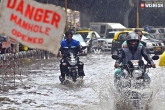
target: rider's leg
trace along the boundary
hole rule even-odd
[[[65,79],[65,73],[66,75],[68,71],[66,63],[61,63],[60,66],[61,76],[64,81]]]
[[[79,76],[85,76],[83,68],[84,68],[84,63],[79,61],[78,66],[78,72]]]
[[[117,79],[121,79],[120,78],[123,74],[122,70],[120,69],[122,68],[116,68],[115,71],[114,76],[116,82]],[[122,65],[122,63],[119,64]]]
[[[121,72],[121,68],[116,68],[115,71],[114,75],[115,79],[118,79],[119,75]]]
[[[148,74],[146,72],[144,75],[144,81],[148,83],[152,82],[151,81],[151,80]]]

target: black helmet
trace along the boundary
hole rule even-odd
[[[134,32],[133,33],[129,33],[127,37],[127,45],[131,52],[132,51],[136,51],[139,44],[140,39],[139,35]],[[130,41],[137,41],[137,43],[135,44],[130,43]]]

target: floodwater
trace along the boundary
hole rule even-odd
[[[80,59],[85,63],[84,69],[86,76],[84,77],[83,84],[79,85],[80,86],[74,85],[61,85],[58,77],[59,77],[60,73],[59,68],[59,64],[60,58],[51,57],[53,58],[43,60],[39,59],[22,59],[23,65],[21,64],[22,70],[15,70],[15,84],[12,77],[5,77],[5,81],[2,77],[5,73],[1,75],[0,102],[0,109],[3,110],[116,110],[115,105],[117,99],[115,95],[116,92],[113,83],[114,61],[109,53],[105,54],[90,54],[86,56],[82,56]],[[151,68],[149,72],[152,81],[151,84],[151,88],[153,92],[153,96],[151,101],[149,104],[149,110],[165,110],[165,86],[163,82],[165,81],[165,68],[158,67],[155,69]],[[13,75],[12,70],[11,73],[8,72],[7,76]],[[154,62],[158,65],[158,60]],[[1,67],[1,72],[3,71]]]

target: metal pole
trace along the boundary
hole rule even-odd
[[[126,12],[124,16],[124,27],[125,25],[128,29],[129,26],[128,19],[130,13],[133,8],[134,7],[130,7]]]
[[[68,29],[68,17],[66,20],[65,33]],[[65,0],[65,9],[67,15],[67,0]]]
[[[136,28],[139,28],[139,0],[136,0],[137,5],[136,16],[137,23],[136,24]]]

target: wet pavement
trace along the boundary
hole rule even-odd
[[[15,88],[13,87],[13,83],[12,79],[6,79],[4,83],[8,86],[3,87],[1,81],[0,108],[2,110],[115,110],[115,91],[113,83],[114,61],[111,57],[110,53],[105,53],[103,54],[90,54],[86,56],[81,56],[81,61],[85,63],[84,69],[86,76],[84,77],[84,81],[82,85],[76,86],[78,85],[68,85],[70,86],[61,85],[58,77],[60,76],[59,66],[60,58],[52,57],[49,59],[42,60],[40,59],[32,59],[28,58],[22,59],[23,64],[22,69],[21,78],[20,73],[16,73]],[[165,87],[163,83],[165,80],[165,76],[164,74],[165,68],[159,68],[153,69],[151,68],[149,74],[152,80],[151,87],[154,93],[150,106],[149,110],[165,110]],[[158,61],[155,62],[158,64]]]

